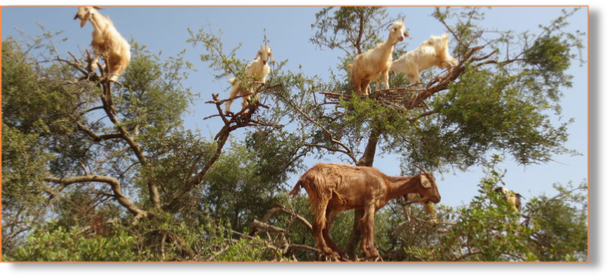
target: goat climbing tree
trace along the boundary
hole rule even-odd
[[[566,127],[569,121],[556,126],[551,125],[547,111],[557,111],[561,87],[570,86],[570,77],[564,73],[571,61],[580,57],[570,51],[582,49],[581,38],[562,31],[565,21],[574,11],[566,12],[536,35],[525,33],[520,35],[524,41],[519,49],[503,52],[518,43],[511,41],[512,31],[496,31],[490,37],[483,28],[476,25],[484,17],[479,8],[447,9],[436,8],[432,15],[445,27],[451,38],[454,56],[460,61],[458,65],[435,76],[429,76],[421,87],[416,84],[406,85],[404,77],[393,78],[391,90],[377,90],[367,98],[351,95],[349,77],[339,80],[330,92],[322,92],[328,103],[344,109],[342,113],[334,113],[331,119],[342,123],[337,125],[328,124],[322,128],[328,140],[326,144],[315,144],[328,151],[346,154],[354,165],[373,166],[379,144],[387,152],[400,153],[407,164],[420,163],[430,169],[441,169],[449,165],[463,169],[484,161],[489,150],[497,150],[509,153],[521,164],[547,162],[553,154],[576,153],[562,146],[567,138]],[[339,48],[345,52],[344,66],[354,57],[382,40],[384,27],[397,19],[389,19],[385,9],[377,7],[343,7],[338,9],[326,7],[316,15],[316,23],[312,25],[316,32],[310,41],[322,48]],[[362,212],[356,211],[352,234],[347,249],[352,259],[359,236],[356,219],[360,218]],[[320,126],[324,116],[311,121]]]
[[[132,40],[132,61],[117,84],[107,80],[107,72],[93,70],[86,53],[81,56],[56,52],[56,34],[45,34],[31,43],[8,39],[2,42],[3,143],[2,246],[6,260],[207,261],[318,260],[305,197],[287,201],[284,188],[291,177],[302,174],[303,158],[342,160],[354,165],[373,166],[380,152],[399,154],[403,165],[419,164],[432,173],[451,167],[463,169],[476,165],[486,165],[489,151],[502,151],[524,165],[549,161],[552,155],[574,152],[564,147],[569,120],[558,124],[550,122],[551,115],[560,114],[561,89],[571,84],[565,69],[580,56],[582,34],[565,33],[566,20],[576,11],[566,11],[537,34],[494,30],[488,33],[478,22],[484,18],[480,8],[436,8],[432,15],[450,36],[450,50],[460,63],[449,70],[424,72],[421,86],[409,85],[402,73],[391,76],[391,90],[374,89],[369,98],[354,94],[345,68],[354,57],[386,39],[386,26],[403,17],[391,17],[385,7],[327,7],[316,14],[311,41],[318,48],[341,49],[345,54],[329,77],[311,76],[285,69],[289,61],[277,56],[266,84],[259,86],[260,98],[244,113],[226,114],[221,110],[226,97],[220,92],[202,96],[203,102],[193,103],[195,95],[182,81],[192,77],[193,61],[185,61],[185,52],[165,59]],[[387,242],[376,241],[385,260],[496,260],[508,257],[515,260],[544,259],[564,259],[583,254],[583,215],[566,204],[570,202],[583,203],[583,197],[573,193],[571,186],[562,187],[560,197],[532,199],[527,210],[527,230],[512,226],[510,231],[529,232],[523,240],[535,242],[535,250],[519,244],[517,254],[496,254],[494,250],[476,250],[462,255],[459,241],[480,219],[501,227],[505,218],[488,220],[480,207],[494,209],[498,200],[479,195],[462,215],[467,221],[456,227],[430,225],[422,220],[408,227],[392,216],[403,211],[393,204],[376,216],[388,237]],[[220,36],[206,30],[190,31],[190,43],[217,78],[229,88],[227,77],[241,76],[249,60],[237,56],[237,48],[227,50]],[[183,126],[184,111],[192,104],[213,111],[198,121],[220,123],[208,138]],[[560,224],[579,233],[577,243],[563,241],[564,231],[535,217],[545,214],[556,220],[564,213],[575,221]],[[336,220],[334,232],[357,232],[350,221]],[[485,194],[502,179],[494,171],[483,182]],[[354,233],[347,244],[352,259],[358,236]],[[457,240],[451,244],[430,247],[448,235]],[[414,47],[398,44],[395,57]],[[515,238],[519,235],[493,230],[495,235]],[[440,209],[439,216],[452,215],[450,209]],[[419,230],[418,237],[398,237]],[[274,47],[274,42],[263,38],[262,43]],[[405,18],[406,29],[414,23]],[[530,227],[545,227],[543,232]],[[506,244],[501,236],[496,242]]]

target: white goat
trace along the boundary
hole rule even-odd
[[[270,72],[270,68],[268,64],[269,59],[272,62],[274,62],[270,46],[262,45],[260,49],[257,53],[254,60],[246,68],[245,74],[247,83],[242,87],[242,80],[231,78],[229,81],[233,86],[231,91],[229,100],[225,103],[225,113],[230,113],[230,106],[234,98],[240,95],[243,97],[242,110],[246,108],[249,104],[252,94],[254,94],[256,90],[255,83],[262,83],[264,84]],[[252,84],[247,84],[251,82]]]
[[[404,30],[404,22],[394,22],[389,31],[389,37],[385,42],[377,45],[376,47],[356,56],[351,68],[352,81],[357,92],[369,95],[369,84],[373,81],[378,80],[381,73],[382,82],[385,82],[385,89],[389,89],[389,78],[388,74],[392,63],[392,54],[394,46],[398,42],[403,41],[404,37],[408,37],[408,34]]]
[[[109,79],[116,82],[120,76],[128,66],[131,57],[130,50],[130,46],[126,40],[119,33],[114,26],[113,22],[107,17],[103,16],[97,12],[100,8],[92,6],[79,7],[74,19],[81,19],[81,29],[85,26],[86,22],[90,21],[93,27],[92,40],[91,44],[95,56],[91,68],[96,69],[99,56],[101,55],[106,62],[105,67],[108,67],[110,75]]]
[[[457,60],[448,53],[448,35],[445,34],[441,36],[433,36],[429,39],[425,41],[416,49],[405,54],[398,59],[392,62],[390,71],[395,72],[401,72],[405,74],[409,80],[410,84],[420,83],[420,72],[430,68],[436,66],[442,69],[448,69],[458,64]]]
[[[505,187],[499,186],[494,189],[495,192],[501,193],[504,199],[511,207],[515,212],[520,213],[522,205],[521,202],[522,195],[519,194],[512,191]]]

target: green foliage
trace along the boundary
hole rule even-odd
[[[577,187],[570,183],[565,186],[557,184],[553,187],[561,193],[553,197],[542,196],[534,198],[528,202],[526,209],[529,213],[529,218],[525,223],[534,230],[529,241],[532,246],[532,251],[541,261],[586,261],[588,256],[587,196],[577,191],[587,191],[587,185],[583,182]]]
[[[551,118],[545,111],[550,107],[547,100],[535,98],[522,88],[518,77],[508,76],[500,72],[494,72],[487,70],[468,71],[461,78],[460,82],[454,84],[446,95],[438,98],[433,102],[434,110],[440,111],[439,122],[424,128],[438,154],[449,157],[448,161],[460,161],[467,166],[472,165],[480,160],[488,150],[505,150],[512,154],[519,163],[526,164],[550,161],[552,154],[563,153],[574,153],[562,146],[567,139],[567,126],[569,122],[556,126],[552,123]],[[418,158],[422,158],[432,148],[424,148]]]
[[[230,223],[232,227],[240,231],[247,227],[255,217],[262,215],[273,206],[273,202],[278,201],[274,195],[278,188],[279,184],[273,181],[265,181],[265,176],[259,176],[257,172],[260,168],[254,163],[256,162],[247,158],[253,154],[243,146],[233,143],[227,154],[220,157],[208,174],[204,182],[205,188],[203,193],[204,199],[204,204],[217,219],[221,219]]]
[[[378,38],[380,26],[386,25],[392,22],[388,17],[387,9],[380,7],[340,7],[336,9],[333,7],[326,7],[316,14],[316,22],[310,26],[317,31],[314,36],[309,41],[320,47],[327,47],[331,49],[338,48],[344,51],[348,54],[356,55],[364,52],[368,49],[383,41],[386,37]],[[358,25],[361,28],[353,28]]]
[[[74,110],[78,109],[80,101],[86,101],[76,94],[76,87],[63,82],[69,75],[69,67],[57,64],[44,68],[23,51],[17,41],[8,39],[2,42],[2,51],[3,61],[2,65],[3,123],[27,133],[38,133],[43,135],[58,134],[70,132],[69,122],[76,116],[72,114]],[[22,109],[27,107],[33,110]],[[38,113],[29,113],[36,110]]]
[[[492,150],[508,154],[524,165],[547,162],[556,154],[576,154],[564,147],[569,120],[555,124],[553,117],[561,117],[561,89],[571,86],[571,76],[564,73],[583,48],[582,33],[569,34],[563,31],[572,12],[565,12],[537,35],[498,31],[494,38],[480,26],[485,15],[480,7],[436,9],[433,15],[457,36],[454,55],[461,61],[475,45],[485,42],[491,56],[465,65],[464,71],[448,88],[432,94],[426,101],[429,108],[407,108],[406,103],[391,103],[355,96],[332,105],[319,98],[319,92],[351,94],[352,88],[344,69],[354,56],[385,40],[385,26],[400,18],[390,18],[385,7],[329,7],[317,12],[310,41],[319,48],[342,49],[346,54],[329,80],[284,69],[289,60],[277,61],[258,98],[264,106],[259,107],[240,139],[231,138],[225,148],[217,138],[207,138],[183,127],[183,118],[196,95],[182,84],[194,70],[184,51],[170,58],[150,53],[145,46],[132,41],[132,59],[119,84],[111,84],[111,91],[103,91],[103,83],[78,79],[82,74],[67,62],[46,57],[58,57],[51,32],[22,42],[10,38],[2,42],[2,156],[2,238],[4,259],[11,261],[312,261],[320,258],[310,247],[316,246],[311,231],[292,214],[279,212],[266,219],[268,224],[285,229],[285,233],[260,232],[257,237],[246,236],[252,222],[267,216],[274,203],[284,204],[304,219],[314,219],[305,195],[288,201],[283,189],[291,176],[302,171],[302,160],[309,155],[322,159],[339,154],[349,163],[356,163],[372,149],[371,165],[377,149],[402,156],[404,165],[417,163],[431,170],[454,166],[464,169],[484,163],[488,172],[479,185],[479,195],[462,208],[438,207],[440,223],[433,223],[420,206],[403,207],[399,199],[376,213],[376,244],[385,261],[582,261],[587,259],[587,229],[586,198],[579,192],[587,186],[555,185],[560,194],[554,197],[537,196],[529,200],[521,216],[509,211],[507,203],[491,190],[502,182],[503,172],[496,168],[499,158],[485,159]],[[240,45],[227,51],[220,37],[204,30],[190,31],[189,43],[206,48],[200,59],[214,71],[214,78],[243,77],[248,60],[235,56]],[[335,220],[330,236],[344,249],[352,229],[353,213],[341,213]],[[90,175],[115,177],[123,193],[105,183],[87,182],[68,184],[48,182],[49,178]],[[133,226],[133,216],[117,201],[121,193],[149,215]],[[102,93],[111,95],[117,114],[100,110]],[[199,184],[190,184],[198,172],[210,166]],[[160,207],[154,207],[151,197],[154,188],[160,193]],[[406,79],[401,75],[392,78],[393,85],[405,85]],[[169,207],[168,203],[183,189],[190,189]],[[432,80],[431,74],[423,73],[423,80]]]
[[[586,186],[573,187],[569,185],[570,191],[556,185],[560,193],[552,198],[541,197],[530,200],[521,215],[513,211],[499,193],[492,191],[496,186],[503,185],[502,179],[506,173],[496,168],[496,164],[502,160],[496,155],[486,169],[487,173],[479,185],[479,193],[467,206],[455,208],[442,208],[439,214],[443,220],[440,226],[427,233],[432,239],[413,243],[405,248],[406,260],[440,261],[587,261],[587,250],[586,197],[576,190],[586,190]]]
[[[14,40],[8,39],[2,42],[2,112],[3,117],[2,128],[2,188],[3,220],[2,231],[4,252],[11,250],[23,237],[24,232],[28,230],[46,214],[45,196],[40,194],[49,190],[43,181],[49,172],[67,165],[74,165],[75,161],[66,156],[83,156],[83,147],[66,144],[75,137],[71,123],[77,116],[72,113],[84,99],[74,96],[76,88],[61,81],[69,74],[67,67],[58,65],[43,67],[24,52],[21,45]],[[41,39],[35,44],[42,44]]]
[[[132,59],[129,66],[123,75],[123,85],[127,88],[127,92],[121,94],[120,103],[117,108],[125,117],[125,121],[131,125],[141,126],[140,133],[146,133],[150,130],[153,134],[152,138],[157,138],[156,133],[161,136],[182,123],[182,117],[193,100],[194,96],[192,92],[182,84],[182,80],[187,79],[193,67],[183,59],[185,51],[181,52],[175,57],[169,57],[165,62],[157,55],[153,55],[144,46],[132,41]]]
[[[134,249],[136,238],[123,232],[117,233],[111,237],[93,236],[88,236],[79,230],[78,226],[73,227],[68,231],[63,226],[59,226],[53,230],[40,229],[29,235],[27,241],[27,245],[18,248],[18,251],[13,255],[6,255],[2,257],[7,261],[44,261],[67,262],[98,261],[118,261],[123,262],[138,261],[138,251]]]
[[[42,181],[46,176],[45,166],[53,157],[39,148],[39,137],[34,134],[24,134],[17,129],[10,127],[3,123],[2,128],[2,217],[2,252],[5,254],[16,246],[22,238],[24,232],[32,228],[35,224],[40,222],[45,213],[44,207],[45,199],[41,194],[46,188]]]
[[[537,66],[542,71],[560,72],[565,71],[570,65],[570,60],[565,58],[569,55],[569,46],[561,43],[559,36],[555,36],[551,37],[542,37],[535,41],[531,47],[525,51],[524,57],[527,63]]]

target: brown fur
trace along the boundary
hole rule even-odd
[[[332,240],[329,235],[333,219],[339,212],[355,209],[361,209],[365,212],[360,223],[363,235],[361,247],[367,259],[378,259],[379,255],[373,241],[374,235],[374,215],[376,211],[386,205],[388,201],[410,193],[418,193],[422,198],[419,202],[425,204],[441,202],[434,177],[429,173],[405,177],[390,177],[371,167],[353,166],[345,164],[333,164],[319,163],[304,173],[289,194],[297,195],[301,187],[307,191],[315,219],[312,226],[318,247],[327,255],[334,256],[335,251],[343,259],[347,259],[346,253],[339,249]]]

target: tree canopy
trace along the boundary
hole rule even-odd
[[[386,27],[396,20],[382,7],[326,7],[315,14],[310,41],[318,49],[341,49],[344,53],[328,80],[285,69],[289,60],[277,61],[265,84],[261,84],[247,110],[228,114],[223,112],[226,95],[203,96],[216,113],[201,120],[219,119],[223,124],[208,137],[184,127],[183,117],[197,95],[182,83],[196,70],[184,51],[166,58],[133,40],[130,66],[116,83],[108,80],[106,71],[92,69],[90,53],[58,53],[54,46],[61,33],[45,33],[32,40],[10,38],[2,42],[2,249],[4,261],[289,261],[324,260],[311,233],[311,213],[305,196],[287,199],[285,187],[290,177],[304,172],[303,158],[336,156],[353,165],[374,166],[379,152],[399,154],[406,174],[416,172],[412,164],[420,164],[430,172],[481,166],[488,172],[476,186],[480,193],[466,205],[457,207],[438,206],[438,222],[425,217],[421,207],[407,205],[402,198],[377,213],[376,244],[386,261],[588,261],[587,183],[556,184],[557,196],[538,196],[526,201],[522,214],[508,211],[506,202],[492,190],[503,183],[505,172],[497,164],[506,156],[525,166],[549,162],[557,154],[579,154],[566,146],[571,118],[557,124],[552,117],[561,115],[562,90],[573,85],[566,70],[575,60],[582,63],[583,33],[566,33],[567,19],[577,10],[565,11],[538,33],[515,34],[512,30],[488,32],[478,22],[484,18],[483,8],[436,8],[431,16],[443,24],[454,42],[451,51],[459,64],[436,75],[422,73],[423,84],[409,84],[403,74],[393,74],[389,91],[375,88],[370,96],[355,95],[345,67],[359,54],[386,40]],[[200,58],[213,72],[209,78],[243,77],[248,60],[238,59],[235,49],[226,50],[221,35],[205,29],[191,30],[185,44],[203,53]],[[356,213],[338,216],[331,234],[339,244],[353,249]],[[398,46],[394,58],[407,51]]]

